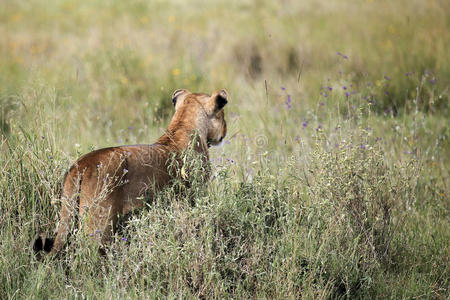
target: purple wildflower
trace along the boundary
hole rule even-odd
[[[365,150],[366,149],[366,145],[362,144],[360,145],[360,149]]]
[[[302,125],[305,129],[308,125],[308,121],[304,121],[303,123],[302,121]]]
[[[128,238],[124,237],[122,237],[121,240],[124,241],[128,241]]]
[[[281,90],[285,91],[287,89],[285,87],[281,87]]]
[[[384,78],[385,79],[389,81],[391,80],[391,78],[385,75]]]
[[[347,87],[345,86],[341,87],[345,90],[347,90]]]
[[[389,96],[389,92],[388,91],[384,91],[384,94],[387,96]]]
[[[314,129],[318,132],[321,128],[321,125],[317,125],[319,126]]]
[[[436,83],[436,79],[434,78],[433,78],[428,81],[432,84],[435,84]]]
[[[348,56],[343,54],[340,52],[336,52],[337,55],[343,57],[344,59],[348,59]]]
[[[287,98],[286,103],[285,101],[286,107],[288,110],[292,108],[291,104],[292,98],[291,100],[291,95],[288,95]]]
[[[345,94],[346,98],[348,98],[350,94],[351,93],[347,92]]]
[[[300,140],[299,136],[295,136],[295,141],[299,142],[298,141]]]
[[[328,87],[328,90],[331,91],[334,89],[332,87]]]

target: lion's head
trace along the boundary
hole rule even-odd
[[[221,143],[226,135],[227,127],[224,115],[224,107],[228,102],[228,96],[225,90],[219,90],[211,95],[199,93],[192,93],[185,89],[180,89],[173,92],[172,100],[176,111],[183,110],[189,111],[189,108],[198,107],[203,111],[199,120],[201,122],[206,124],[206,135],[208,146],[217,146]]]

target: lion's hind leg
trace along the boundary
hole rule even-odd
[[[83,184],[82,188],[85,192],[80,200],[80,216],[81,214],[80,231],[84,232],[84,237],[88,239],[93,240],[100,244],[100,249],[110,243],[112,235],[114,234],[120,211],[121,213],[121,201],[120,197],[121,193],[120,188],[116,182],[107,180],[87,182]],[[99,251],[102,253],[105,251]]]

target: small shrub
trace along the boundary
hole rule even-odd
[[[308,259],[320,264],[320,275],[333,285],[332,291],[336,295],[356,296],[361,288],[365,291],[372,286],[372,278],[381,265],[392,263],[392,241],[400,236],[406,205],[412,199],[417,177],[417,164],[413,161],[408,165],[389,168],[384,160],[383,152],[376,146],[362,146],[344,142],[337,148],[329,149],[325,146],[318,146],[313,154],[310,167],[311,179],[306,193],[309,200],[308,209],[313,216],[307,219],[306,224],[309,229],[308,235],[316,236],[317,257]],[[403,173],[403,166],[410,174]]]

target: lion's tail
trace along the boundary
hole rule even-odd
[[[72,167],[66,174],[63,181],[62,204],[60,218],[57,235],[55,239],[45,238],[38,237],[35,241],[32,249],[37,253],[42,250],[51,254],[57,254],[64,246],[67,240],[68,235],[71,230],[71,226],[75,223],[78,212],[80,185],[81,187],[81,176],[76,167]]]

